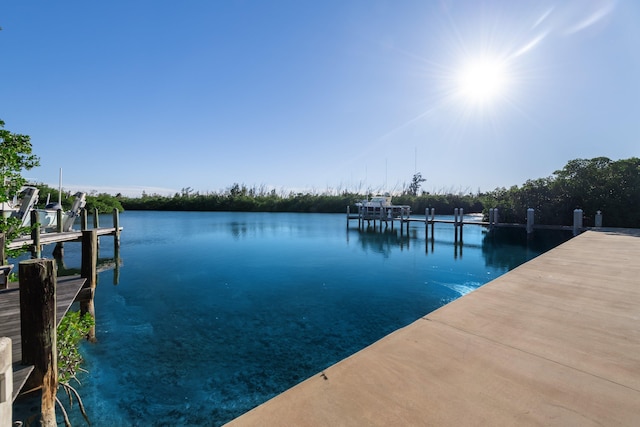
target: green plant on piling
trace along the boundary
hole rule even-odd
[[[80,410],[87,423],[90,424],[81,397],[71,384],[72,379],[80,384],[78,377],[79,372],[88,372],[81,367],[83,359],[79,351],[79,344],[87,335],[95,323],[93,317],[88,314],[81,315],[77,310],[66,314],[58,327],[57,332],[58,382],[69,398],[69,408],[73,407],[74,397],[77,402]],[[61,401],[56,396],[56,400],[64,418],[65,426],[72,427],[67,412]]]

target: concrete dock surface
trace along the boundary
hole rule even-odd
[[[640,230],[612,229],[586,232],[386,337],[230,422],[228,426],[440,426],[640,426]]]

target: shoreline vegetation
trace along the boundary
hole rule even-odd
[[[426,208],[435,208],[437,214],[452,214],[454,208],[463,208],[465,213],[483,213],[486,217],[490,208],[499,208],[501,222],[514,223],[525,223],[527,208],[534,208],[536,224],[554,225],[571,224],[574,209],[582,209],[584,213],[584,226],[593,226],[597,211],[602,211],[606,227],[640,228],[640,157],[614,161],[603,156],[591,159],[577,159],[569,161],[563,169],[556,171],[550,177],[528,180],[521,186],[503,187],[487,192],[449,194],[432,194],[419,190],[422,177],[419,173],[413,176],[413,181],[400,192],[392,194],[394,204],[410,205],[413,215],[423,215]],[[203,194],[186,187],[172,196],[150,195],[143,193],[141,197],[125,197],[121,195],[91,194],[87,196],[87,210],[92,213],[96,207],[100,213],[112,212],[114,208],[120,210],[269,212],[325,213],[346,213],[346,207],[378,193],[341,191],[333,193],[293,192],[282,194],[265,188],[235,183],[223,191]],[[38,184],[42,193],[57,197],[57,190]],[[63,207],[70,195],[64,194]]]

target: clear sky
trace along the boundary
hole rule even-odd
[[[31,1],[3,0],[0,4],[0,117],[9,131],[30,135],[41,166],[24,174],[28,178],[57,186],[59,168],[63,169],[63,188],[134,195],[145,193],[172,194],[186,187],[202,192],[224,190],[236,182],[281,191],[374,190],[398,191],[418,171],[427,179],[422,188],[431,192],[492,190],[551,175],[572,159],[605,156],[615,160],[640,156],[640,2],[633,0],[502,1],[456,0],[188,0]]]

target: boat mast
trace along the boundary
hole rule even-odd
[[[62,177],[62,168],[60,168],[59,171],[59,187],[58,202],[60,209],[62,205],[61,202],[62,197],[61,195]]]

